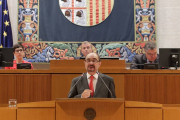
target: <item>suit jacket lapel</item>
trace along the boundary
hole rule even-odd
[[[95,97],[96,96],[98,92],[101,87],[101,86],[103,83],[100,77],[99,76],[100,75],[102,78],[103,80],[103,75],[100,73],[99,73],[98,77],[98,81],[97,82],[95,91],[94,96]]]
[[[143,63],[147,63],[146,53],[145,55],[144,53],[142,59]]]
[[[82,86],[84,87],[84,91],[86,89],[89,89],[89,87],[87,79],[87,75],[85,73],[83,77],[82,76],[83,81],[82,79]]]

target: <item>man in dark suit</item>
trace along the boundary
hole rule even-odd
[[[86,41],[84,41],[81,46],[81,52],[83,56],[81,57],[84,57],[88,54],[92,52],[93,52],[92,47],[90,42]]]
[[[98,68],[100,67],[101,63],[99,55],[96,53],[89,53],[85,58],[84,64],[87,71],[87,73],[85,73],[80,76],[73,79],[72,82],[70,91],[68,95],[68,98],[116,98],[115,91],[115,87],[113,78],[110,77],[106,75],[102,74],[98,72]]]
[[[137,55],[135,55],[132,62],[131,61],[131,65],[130,68],[133,69],[144,69],[144,63],[159,63],[159,55],[157,54],[156,43],[154,42],[148,42],[145,44],[144,51],[145,49],[145,54]]]
[[[86,41],[84,41],[83,43],[82,41],[81,48],[81,52],[80,50],[81,54],[80,52],[81,56],[79,57],[74,57],[74,59],[85,59],[85,56],[88,54],[93,52],[92,46],[90,42]]]

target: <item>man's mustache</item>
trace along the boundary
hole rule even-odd
[[[89,65],[89,67],[96,67],[93,65]]]

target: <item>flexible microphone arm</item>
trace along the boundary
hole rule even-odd
[[[129,65],[143,65],[145,64],[140,64],[132,63]]]
[[[68,98],[70,93],[77,84],[81,79],[84,75],[84,74],[83,72],[81,76],[74,85],[75,86],[71,87],[70,92],[69,90],[68,96]]]
[[[97,73],[104,84],[110,93],[111,95],[111,99],[113,96],[111,90],[110,90],[100,75],[98,71]]]

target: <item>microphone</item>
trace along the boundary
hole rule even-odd
[[[81,76],[74,85],[73,88],[72,86],[68,94],[68,99],[69,97],[69,95],[70,93],[77,84],[81,79],[84,75],[84,74],[83,72]]]
[[[132,63],[129,65],[143,65],[145,64],[140,64]]]
[[[98,71],[97,73],[98,75],[106,87],[110,93],[111,95],[111,99],[113,96],[111,91],[102,78],[99,73]]]

